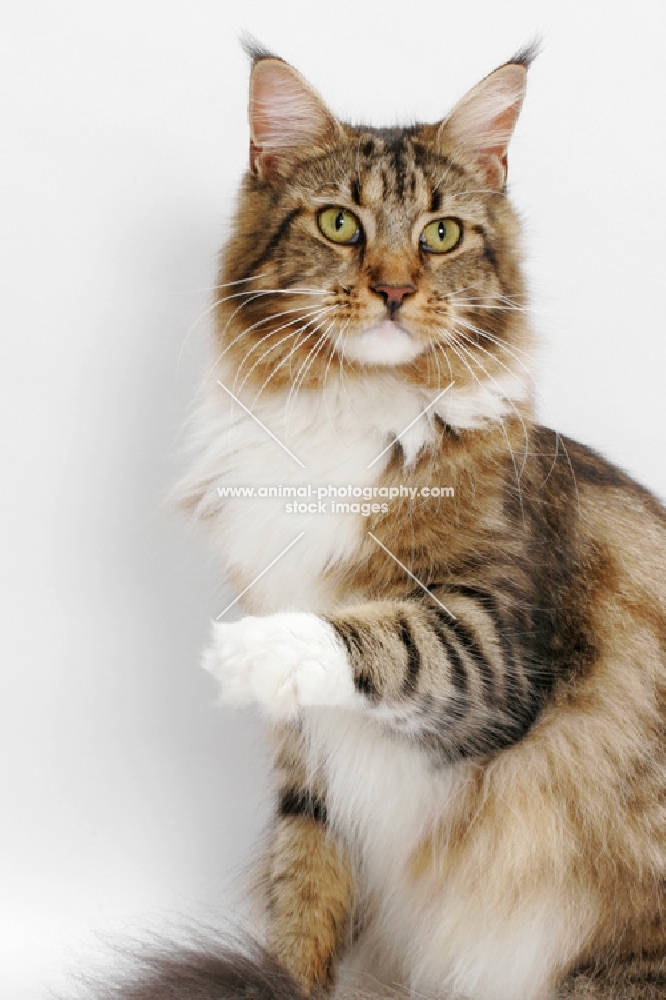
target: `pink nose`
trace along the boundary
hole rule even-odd
[[[394,313],[401,305],[404,299],[408,296],[415,293],[416,289],[414,285],[404,285],[376,284],[370,287],[374,293],[383,297],[385,302],[391,313]]]

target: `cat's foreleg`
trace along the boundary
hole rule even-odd
[[[508,618],[495,608],[489,609],[488,595],[446,593],[448,611],[427,599],[371,602],[326,617],[304,612],[287,612],[261,617],[247,617],[233,624],[214,624],[212,641],[204,657],[204,665],[218,679],[222,702],[234,704],[258,703],[268,716],[277,720],[295,718],[301,709],[312,705],[341,707],[370,714],[395,732],[414,739],[434,753],[449,759],[487,753],[514,742],[528,730],[538,713],[540,697],[548,680],[541,665],[536,684]]]
[[[352,668],[341,640],[334,627],[315,613],[287,612],[260,617],[249,616],[230,624],[213,624],[212,641],[204,654],[203,666],[218,679],[221,702],[236,705],[257,703],[272,720],[280,721],[296,717],[301,708],[310,705],[324,705],[346,707],[363,707],[363,697],[356,687]]]

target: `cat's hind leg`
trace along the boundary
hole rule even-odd
[[[272,840],[267,873],[268,927],[267,943],[270,951],[306,990],[328,988],[333,983],[336,961],[350,938],[353,906],[353,881],[351,868],[343,848],[327,827],[324,807],[307,792],[292,789],[283,794]]]

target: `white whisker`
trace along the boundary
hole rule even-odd
[[[300,386],[304,380],[307,372],[316,358],[320,347],[325,341],[327,336],[327,332],[333,324],[329,324],[328,328],[318,337],[315,343],[306,356],[299,369],[295,379],[292,382],[285,406],[285,434],[288,440],[289,432],[289,424]],[[325,319],[310,333],[315,333],[324,325]],[[290,402],[293,396],[292,408],[290,413]],[[312,357],[312,361],[308,360]]]
[[[243,308],[262,296],[262,294],[270,294],[270,292],[259,291],[255,292],[237,306],[228,318],[226,323],[219,335],[220,339],[223,340],[231,323],[236,316]],[[246,295],[247,291],[243,292],[216,300],[197,321],[198,322],[206,315],[229,299],[235,298],[239,295]],[[213,371],[220,359],[219,357],[210,371]],[[187,338],[194,327],[191,327],[186,336]],[[243,336],[242,332],[239,336]]]
[[[298,328],[268,347],[252,365],[245,375],[238,389],[239,393],[252,373],[256,368],[270,353],[276,349],[283,343],[290,339],[294,334],[302,332],[313,322],[317,322],[319,318],[337,307],[333,306],[327,306],[313,311],[300,318]],[[246,353],[238,368],[236,376],[234,380],[234,387],[244,364],[247,359],[251,354],[261,344],[254,344]],[[274,330],[270,331],[271,335],[280,332],[295,321],[291,320]],[[308,323],[302,322],[308,318]]]
[[[465,348],[457,341],[455,333],[452,337],[448,345],[453,351],[466,368],[472,377],[483,391],[492,399],[492,395],[467,362],[466,356],[473,360]],[[523,510],[522,501],[522,493],[520,485],[520,480],[527,456],[527,449],[526,451],[520,474],[519,472],[514,452],[502,417],[499,413],[496,415],[506,441],[515,473],[521,511]],[[489,380],[497,384],[494,379],[488,376]],[[483,371],[485,371],[477,360],[476,362]]]
[[[285,357],[278,363],[268,377],[262,384],[254,398],[253,405],[257,402],[262,393],[283,365],[291,359],[294,354],[316,331],[319,327],[307,331],[300,341],[298,338],[311,323],[317,321],[315,318],[295,332],[297,339],[295,344]]]
[[[460,330],[456,330],[453,336],[461,338],[468,344],[474,348],[482,351],[489,357],[495,361],[507,372],[523,384],[523,380],[519,379],[512,370],[494,355],[487,351],[478,344],[476,344],[468,338]],[[509,396],[504,396],[518,418],[523,430],[525,441],[525,451],[519,475],[519,479],[521,478],[529,452],[529,435],[522,416],[517,408]],[[473,355],[471,351],[466,351],[467,356],[479,367],[488,380],[492,382],[497,388],[501,390],[501,388],[497,382],[484,367],[481,363],[478,358]]]
[[[524,367],[529,373],[529,368],[521,361],[518,358],[514,351],[531,360],[533,356],[532,352],[525,350],[514,344],[510,349],[505,341],[492,334],[484,328],[480,327],[456,313],[452,313],[448,310],[438,309],[433,310],[437,315],[441,315],[455,323],[459,323],[465,326],[469,330],[494,343],[509,354]],[[457,301],[453,304],[458,305]]]
[[[300,317],[299,321],[318,311],[319,307],[314,310],[310,310],[311,302],[310,304],[297,307],[266,316],[256,322],[249,327],[243,328],[216,357],[203,378],[200,389],[207,384],[209,379],[223,358],[236,342],[249,333],[265,324],[288,315],[296,313],[305,313]],[[281,327],[279,327],[277,332],[287,326],[287,322]]]
[[[330,352],[327,364],[325,369],[322,389],[325,409],[329,420],[329,424],[339,443],[340,439],[336,425],[331,415],[328,405],[328,399],[326,393],[326,383],[333,359],[337,352],[335,345],[339,338],[344,335],[351,319],[347,319],[340,330],[339,334],[330,337]],[[335,317],[330,327],[334,328],[335,322]]]
[[[265,277],[268,276],[269,272],[264,272],[258,275],[254,275],[228,282],[214,285],[207,288],[191,289],[191,291],[200,293],[205,292],[218,291],[228,287],[244,284],[253,281],[260,280]]]
[[[453,318],[453,327],[461,326],[494,344],[511,357],[523,368],[528,375],[532,374],[529,368],[501,339],[474,325],[464,320],[460,317]],[[510,371],[508,367],[501,362],[497,356],[488,351],[479,344],[476,344],[468,338],[465,338],[481,351],[489,356],[494,358],[505,370]],[[521,351],[524,356],[529,357],[528,352]],[[456,331],[460,334],[460,329]]]

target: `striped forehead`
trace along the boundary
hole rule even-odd
[[[469,199],[469,178],[465,169],[445,155],[426,146],[411,131],[395,129],[358,132],[326,162],[335,169],[336,179],[328,178],[313,189],[316,196],[334,199],[342,193],[354,205],[373,212],[378,234],[393,239],[403,238],[406,231],[417,218],[425,213],[437,213],[443,207],[447,194]],[[322,180],[319,172],[315,179]]]
[[[435,189],[437,182],[435,175],[441,172],[419,144],[414,142],[409,134],[366,137],[359,143],[356,177],[352,177],[351,192],[353,200],[360,206],[372,210],[375,216],[379,232],[396,239],[420,214],[436,209],[439,196]]]
[[[418,162],[414,146],[408,136],[402,135],[393,138],[372,138],[361,144],[358,177],[359,182],[357,192],[359,204],[374,208],[390,205],[392,209],[424,211],[428,204],[428,192],[429,184],[422,167]]]

